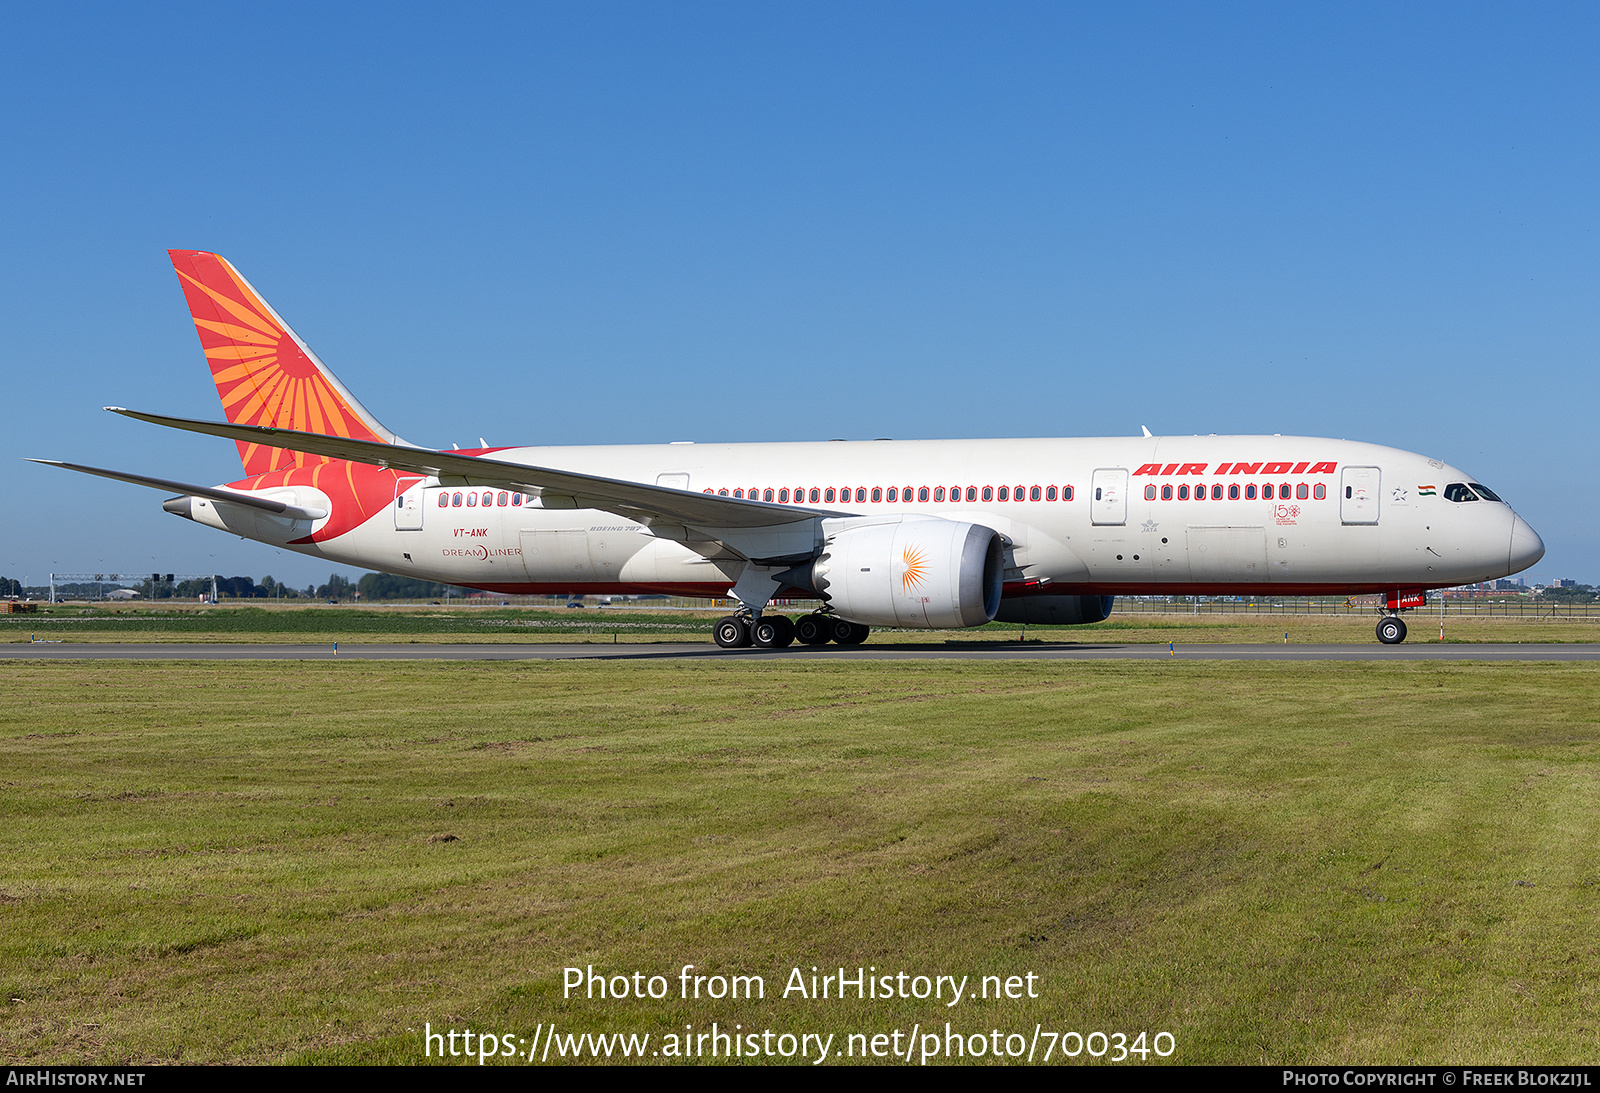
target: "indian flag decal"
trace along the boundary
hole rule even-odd
[[[1437,496],[1436,487],[1432,485],[1418,485],[1418,492],[1419,496]]]

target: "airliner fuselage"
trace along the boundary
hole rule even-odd
[[[1499,577],[1524,569],[1543,553],[1538,536],[1513,511],[1452,465],[1403,451],[1359,442],[1295,437],[1197,437],[660,445],[495,449],[495,459],[784,504],[814,504],[859,517],[924,516],[983,524],[1008,540],[1006,600],[1069,594],[1348,594],[1445,587]],[[196,510],[191,515],[210,525],[338,562],[508,593],[668,593],[724,596],[743,561],[710,557],[607,511],[544,507],[538,497],[401,475],[367,490],[371,516],[340,535],[319,539],[328,518],[308,524],[263,515]],[[315,486],[289,486],[283,492],[301,505],[334,503]]]

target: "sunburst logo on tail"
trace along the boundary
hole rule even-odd
[[[228,421],[233,423],[276,427],[375,441],[388,439],[375,434],[294,336],[228,262],[211,253],[176,251],[171,254]],[[325,463],[326,459],[240,442],[240,454],[247,474],[254,475],[291,466]]]
[[[910,591],[920,587],[927,575],[928,567],[925,553],[913,546],[908,545],[903,548],[902,561],[905,567],[901,578],[903,591]]]

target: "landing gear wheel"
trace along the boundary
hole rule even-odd
[[[849,622],[842,619],[835,618],[830,621],[830,636],[835,643],[849,646],[858,645],[865,641],[870,632],[870,628],[864,625]]]
[[[765,615],[750,626],[750,640],[755,646],[763,648],[785,648],[793,642],[796,628],[793,622],[784,615]]]
[[[744,620],[736,616],[726,616],[717,621],[714,631],[714,638],[718,646],[725,648],[739,648],[749,646],[751,642],[750,628]]]
[[[801,617],[795,624],[795,637],[802,645],[815,646],[827,643],[831,636],[830,624],[831,620],[826,616],[813,613]]]
[[[1405,640],[1407,629],[1405,623],[1400,618],[1391,616],[1382,619],[1378,624],[1376,630],[1378,639],[1385,644],[1399,644]]]

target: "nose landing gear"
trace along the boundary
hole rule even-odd
[[[1387,593],[1382,604],[1384,615],[1377,624],[1376,633],[1379,641],[1384,644],[1392,645],[1404,642],[1407,632],[1406,626],[1399,613],[1409,609],[1424,606],[1427,601],[1426,590],[1414,589],[1394,589]]]

